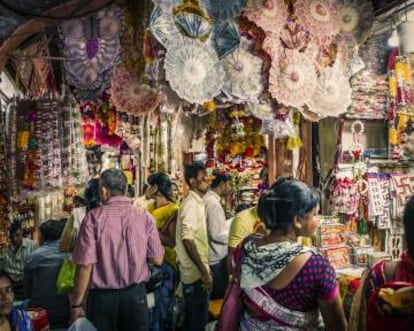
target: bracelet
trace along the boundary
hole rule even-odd
[[[78,308],[82,307],[82,304],[76,305],[71,304],[71,308]]]

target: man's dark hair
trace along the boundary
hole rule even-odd
[[[59,239],[60,239],[62,233],[67,220],[68,219],[55,220],[51,219],[53,220],[48,220],[42,223],[39,228],[41,234],[44,241],[55,241]]]
[[[212,181],[210,186],[211,188],[215,188],[219,186],[222,182],[230,182],[232,179],[232,177],[230,173],[224,172],[214,172],[213,175],[214,179]]]
[[[22,229],[22,222],[19,220],[14,220],[12,224],[10,225],[9,232],[9,237],[11,238],[15,235],[18,230]]]
[[[98,178],[94,178],[90,180],[89,179],[87,188],[85,190],[85,204],[87,208],[88,211],[97,207],[100,205],[100,191],[99,189],[100,181]]]
[[[197,179],[197,176],[200,171],[204,171],[206,170],[206,166],[201,162],[194,162],[185,166],[184,177],[186,182],[190,187],[192,186],[190,183],[190,179]]]
[[[100,184],[104,187],[110,192],[111,196],[116,196],[125,195],[127,187],[127,179],[124,173],[120,170],[115,168],[105,170],[100,177]]]

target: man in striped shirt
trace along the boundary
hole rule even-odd
[[[108,169],[101,174],[100,181],[101,199],[103,205],[90,211],[82,223],[73,254],[72,259],[77,266],[74,289],[71,296],[71,316],[72,320],[84,315],[83,304],[88,286],[89,290],[87,305],[87,316],[99,331],[132,330],[136,331],[149,329],[149,320],[146,296],[145,283],[150,277],[148,261],[156,265],[162,265],[164,252],[154,220],[151,215],[144,210],[134,207],[129,199],[125,195],[128,180],[120,169]]]

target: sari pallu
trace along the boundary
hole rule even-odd
[[[244,312],[241,318],[240,325],[240,331],[248,331],[252,330],[259,331],[267,331],[272,330],[277,331],[281,330],[288,331],[298,331],[296,330],[307,331],[324,330],[324,325],[319,310],[304,312],[293,310],[285,307],[278,303],[261,287],[244,289],[244,304],[247,309]]]

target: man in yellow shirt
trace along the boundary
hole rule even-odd
[[[232,266],[232,255],[235,248],[239,245],[241,241],[249,235],[256,232],[265,233],[266,230],[263,222],[261,222],[257,213],[257,208],[258,207],[254,206],[238,213],[234,218],[231,224],[230,228],[228,244],[228,250],[227,263],[229,274],[231,274]]]

